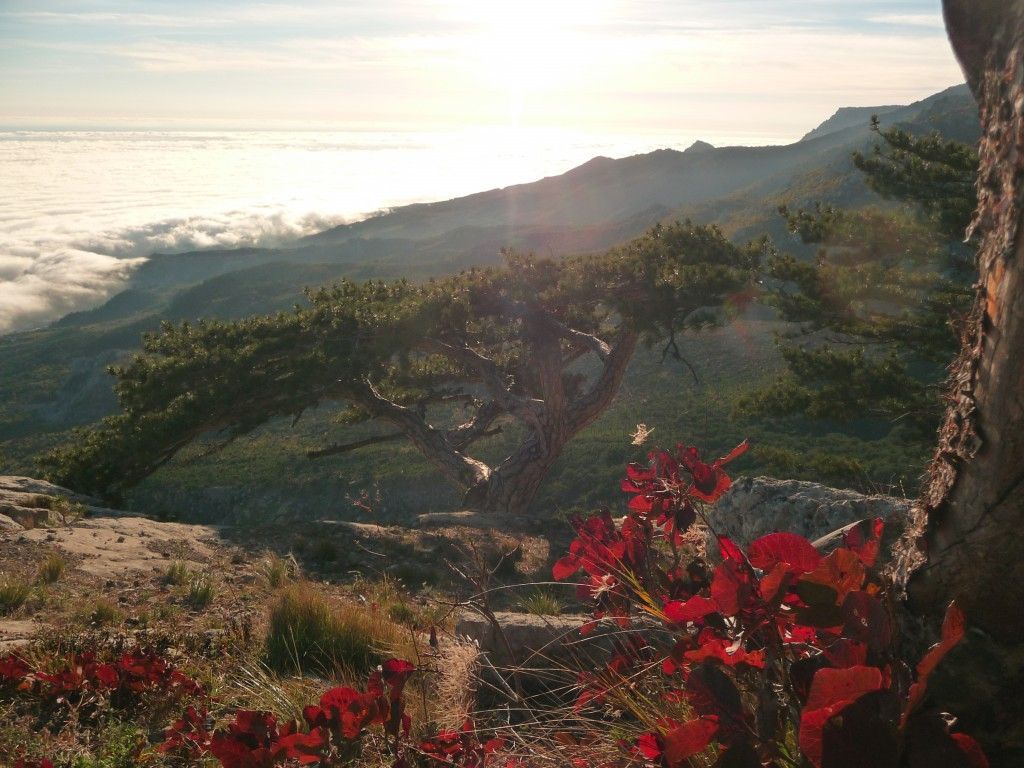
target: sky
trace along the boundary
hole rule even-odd
[[[471,125],[662,133],[685,125],[688,133],[714,137],[738,125],[755,126],[765,142],[793,140],[841,107],[906,103],[963,81],[943,31],[939,0],[909,0],[902,2],[813,0],[375,0],[286,3],[257,3],[205,0],[0,0],[0,127],[98,128],[105,127],[379,130],[444,130]]]

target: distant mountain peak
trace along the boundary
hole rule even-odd
[[[684,153],[694,154],[707,152],[715,149],[714,145],[711,144],[702,140],[697,140],[686,149]]]
[[[869,127],[872,115],[881,116],[905,108],[898,105],[884,105],[868,107],[841,107],[828,119],[802,137],[801,141],[806,141],[853,127]]]

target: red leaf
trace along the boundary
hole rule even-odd
[[[917,665],[917,681],[910,686],[907,703],[901,722],[901,727],[905,725],[910,714],[920,703],[923,699],[927,688],[927,679],[931,673],[950,650],[958,644],[965,634],[965,615],[954,600],[949,604],[942,626],[940,642],[932,646]]]
[[[739,561],[731,560],[725,560],[716,567],[710,589],[712,597],[719,607],[720,612],[726,616],[735,616],[745,604],[751,593],[750,577],[745,568]]]
[[[778,598],[780,589],[785,585],[789,570],[786,564],[781,562],[776,564],[773,568],[760,579],[759,586],[759,591],[762,598],[767,601],[771,602]]]
[[[837,592],[836,603],[841,605],[849,592],[861,589],[866,575],[866,570],[864,565],[856,554],[849,549],[839,548],[823,558],[815,569],[803,577],[804,581],[820,584],[833,588]]]
[[[750,545],[747,553],[751,564],[755,567],[767,571],[779,563],[784,563],[792,567],[793,571],[799,573],[808,573],[814,571],[821,562],[822,557],[806,538],[790,533],[773,533],[759,538]]]
[[[643,734],[637,739],[636,748],[644,758],[650,761],[657,761],[662,756],[662,749],[658,735],[654,733],[649,732]]]
[[[807,701],[801,715],[799,743],[804,756],[817,768],[822,768],[822,730],[830,718],[864,694],[883,688],[882,672],[875,667],[855,666],[844,669],[823,668],[817,671],[813,679]]]
[[[741,663],[749,666],[764,669],[764,652],[760,650],[748,652],[740,645],[730,652],[731,644],[718,638],[704,642],[698,649],[685,652],[683,657],[692,662],[697,663],[711,659],[718,660],[729,666],[734,666]]]
[[[677,725],[663,735],[663,748],[665,760],[668,768],[681,768],[687,759],[705,749],[710,743],[718,729],[717,717],[710,716]]]
[[[844,532],[843,537],[845,547],[855,552],[864,564],[868,567],[872,567],[876,562],[882,535],[884,530],[884,522],[880,517],[872,520],[862,520]]]
[[[746,439],[738,445],[727,454],[713,462],[717,466],[723,466],[744,454],[750,448],[749,441]]]
[[[688,494],[708,503],[712,503],[718,500],[731,486],[731,480],[725,472],[719,468],[701,464],[693,472],[694,481],[687,490]]]
[[[722,559],[734,560],[738,562],[744,562],[745,559],[742,550],[730,539],[723,535],[718,535],[717,540]]]
[[[580,562],[578,558],[572,555],[566,555],[557,561],[552,568],[552,572],[553,578],[557,581],[563,581],[573,576],[580,568]]]
[[[989,762],[981,747],[976,740],[967,734],[959,733],[954,733],[949,735],[966,757],[972,768],[989,768]]]
[[[667,619],[673,623],[684,624],[704,617],[719,610],[718,605],[715,601],[703,597],[698,594],[685,601],[671,601],[665,604],[664,613]]]
[[[308,734],[296,733],[281,737],[276,744],[276,753],[283,753],[286,758],[296,760],[303,765],[320,762],[323,757],[322,753],[327,741],[323,732],[319,729],[313,729]]]

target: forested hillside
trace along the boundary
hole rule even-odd
[[[872,146],[867,110],[841,110],[799,142],[785,147],[715,148],[700,143],[683,153],[668,149],[621,160],[597,158],[563,175],[442,203],[410,206],[314,236],[287,249],[256,249],[155,256],[137,272],[130,287],[98,309],[69,315],[49,328],[0,338],[0,455],[9,471],[30,471],[33,455],[67,438],[69,428],[91,422],[113,410],[114,400],[105,367],[130,355],[143,332],[156,329],[162,320],[224,319],[284,310],[304,300],[302,289],[341,278],[406,277],[415,280],[498,259],[501,247],[556,255],[598,251],[638,235],[656,222],[686,217],[718,225],[738,242],[766,232],[784,249],[806,259],[812,250],[791,235],[777,208],[821,201],[851,208],[880,203],[853,166],[850,153]],[[639,351],[617,403],[569,447],[541,492],[539,503],[551,509],[606,501],[621,462],[632,455],[628,435],[640,420],[655,428],[655,435],[688,435],[715,451],[750,435],[756,447],[741,470],[776,472],[868,488],[902,489],[912,485],[925,456],[908,454],[897,438],[900,425],[881,431],[870,422],[809,427],[800,416],[735,416],[734,398],[783,370],[771,336],[782,326],[756,304],[725,328],[682,338],[682,349],[697,375],[680,363],[660,362],[661,349]],[[367,492],[374,500],[372,514],[399,518],[411,512],[450,507],[456,498],[411,449],[386,446],[311,463],[304,449],[333,442],[330,417],[276,423],[210,457],[200,448],[176,460],[136,490],[136,502],[213,517],[245,507],[249,514],[300,513]],[[970,140],[978,135],[975,108],[965,88],[957,87],[909,107],[878,107],[883,125],[900,125],[917,134],[939,129],[947,137]],[[500,455],[511,436],[497,436],[484,451]],[[381,487],[367,486],[371,468]]]

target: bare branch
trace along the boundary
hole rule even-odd
[[[371,445],[400,440],[408,439],[407,433],[401,432],[396,432],[372,437],[344,444],[334,444],[322,449],[311,450],[306,453],[307,458],[313,459],[340,454],[360,449]]]
[[[457,485],[465,489],[471,488],[487,480],[491,473],[490,468],[481,462],[465,455],[451,445],[444,433],[427,423],[423,417],[413,410],[400,405],[381,395],[368,379],[364,379],[360,386],[350,387],[351,397],[373,414],[397,426],[438,470]]]
[[[435,339],[424,339],[424,343],[431,349],[473,369],[479,374],[483,383],[497,405],[506,412],[516,416],[531,426],[538,425],[540,415],[544,412],[545,404],[543,400],[527,397],[513,393],[506,384],[504,376],[494,361],[477,352],[466,344],[454,345]]]

